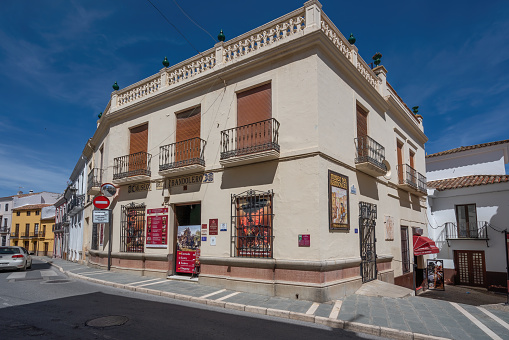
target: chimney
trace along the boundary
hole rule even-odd
[[[32,190],[30,190],[29,193],[31,194],[35,191]]]

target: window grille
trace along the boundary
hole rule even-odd
[[[94,223],[93,222],[92,232],[92,236],[91,249],[94,250],[98,250],[98,224]]]
[[[232,234],[232,243],[234,247],[233,256],[238,257],[265,258],[273,258],[273,252],[273,191],[262,192],[253,190],[249,190],[238,195],[231,195],[231,207],[232,226],[231,230]]]
[[[129,252],[140,253],[144,252],[144,242],[145,216],[146,206],[143,204],[138,204],[133,203],[121,207],[122,212],[121,223],[121,252]]]
[[[410,272],[410,257],[409,244],[409,240],[408,227],[402,226],[401,229],[401,241],[402,263],[402,270],[404,274]]]

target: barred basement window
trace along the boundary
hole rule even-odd
[[[232,213],[232,238],[235,249],[233,256],[238,257],[269,258],[273,258],[273,191],[262,192],[253,190],[249,190],[238,195],[231,195]]]
[[[121,239],[120,252],[129,252],[140,253],[144,252],[144,240],[145,218],[146,205],[142,204],[137,204],[133,203],[121,207],[122,214],[121,221]]]

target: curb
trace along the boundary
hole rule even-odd
[[[440,337],[424,334],[410,332],[384,327],[317,316],[283,310],[226,302],[161,291],[141,287],[137,287],[114,283],[107,281],[80,275],[65,270],[50,260],[40,259],[59,269],[59,271],[70,277],[94,283],[132,291],[184,301],[192,302],[220,308],[227,309],[288,319],[319,324],[333,328],[342,329],[349,331],[362,333],[391,339],[406,340],[448,340],[449,338]]]

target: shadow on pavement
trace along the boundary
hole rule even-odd
[[[0,309],[0,329],[2,329],[2,339],[17,339],[35,335],[38,339],[93,339],[98,338],[121,339],[226,339],[339,339],[362,339],[370,336],[359,336],[355,333],[339,329],[328,330],[315,327],[258,318],[172,304],[125,297],[99,292]],[[115,316],[128,318],[123,325],[103,327],[91,327],[86,325],[87,322],[98,318]]]
[[[474,287],[460,286],[446,285],[445,291],[433,290],[427,290],[419,295],[419,297],[423,297],[452,302],[460,303],[477,306],[491,304],[505,303],[507,299],[506,294],[500,294],[487,291],[486,289]]]

